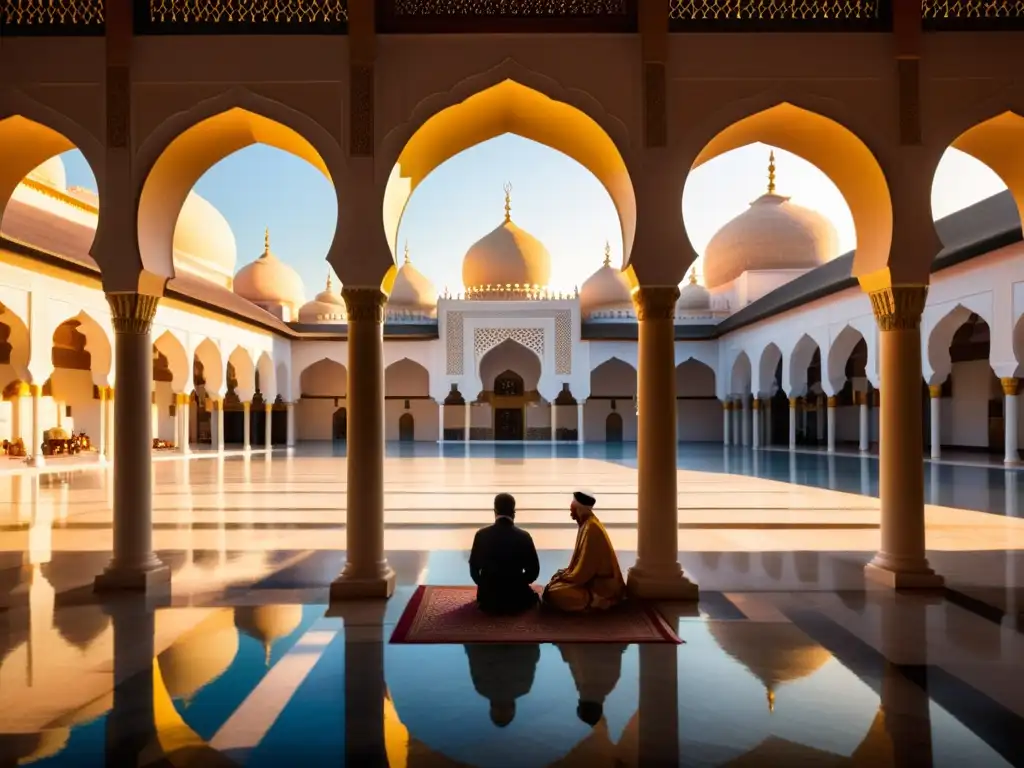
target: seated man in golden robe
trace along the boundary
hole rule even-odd
[[[593,512],[595,498],[582,492],[575,492],[570,507],[570,514],[579,527],[576,543],[568,568],[556,572],[544,590],[542,599],[545,604],[565,612],[579,612],[589,610],[605,610],[622,601],[625,596],[625,585],[618,562],[607,531]]]

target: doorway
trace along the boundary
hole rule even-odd
[[[345,407],[341,407],[333,413],[332,436],[333,440],[339,440],[343,441],[347,439],[347,411]]]
[[[606,442],[613,443],[621,443],[623,440],[623,420],[621,415],[617,412],[611,412],[606,419]]]
[[[523,441],[524,413],[522,408],[496,408],[495,413],[495,439],[501,441]]]
[[[414,416],[410,413],[403,413],[400,417],[398,422],[399,434],[399,442],[410,442],[414,441]]]

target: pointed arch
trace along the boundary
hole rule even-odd
[[[106,386],[110,384],[112,375],[112,362],[113,354],[111,338],[106,329],[86,311],[82,310],[78,314],[59,323],[54,330],[54,336],[60,327],[69,324],[73,325],[76,332],[85,337],[85,351],[90,355],[90,371],[92,375],[94,384],[98,386]]]
[[[790,353],[786,370],[787,375],[783,383],[783,389],[792,397],[794,393],[803,394],[806,390],[808,385],[807,376],[807,371],[816,352],[820,353],[819,343],[809,334],[805,333],[799,337]]]
[[[226,388],[226,362],[217,344],[207,337],[196,348],[194,352],[194,361],[199,362],[202,367],[202,374],[205,390],[208,396],[220,396]]]
[[[312,396],[325,396],[342,398],[347,395],[347,382],[348,376],[347,369],[343,364],[332,358],[324,357],[307,365],[298,371],[299,390],[295,397]]]
[[[31,380],[28,365],[31,355],[31,338],[27,325],[20,315],[0,302],[0,324],[8,329],[5,337],[0,342],[6,349],[6,354],[17,378],[22,381],[27,382]],[[4,386],[8,382],[1,382],[0,386]]]
[[[617,356],[612,356],[593,369],[590,375],[590,381],[591,397],[634,397],[637,390],[637,370],[633,365]]]
[[[251,401],[255,390],[255,366],[249,351],[242,346],[238,346],[230,353],[227,363],[234,368],[235,375],[235,395],[242,401]]]
[[[256,365],[256,372],[258,376],[259,390],[266,403],[273,403],[278,394],[276,370],[273,361],[268,353],[265,351],[259,355]]]
[[[490,349],[480,357],[477,367],[477,374],[481,390],[491,389],[495,379],[502,371],[512,368],[523,378],[526,391],[537,390],[543,372],[541,358],[537,353],[515,339],[507,338]]]
[[[735,394],[745,394],[751,392],[752,380],[752,368],[750,360],[745,351],[740,351],[734,360],[730,369],[729,384],[730,388],[726,395]]]
[[[172,376],[171,389],[176,393],[185,393],[192,376],[192,365],[188,358],[185,347],[171,330],[166,330],[156,338],[153,345],[155,349],[165,356]]]
[[[831,391],[825,391],[830,397],[844,388],[846,381],[846,368],[850,357],[857,345],[863,341],[866,345],[866,340],[861,332],[851,325],[845,325],[833,341],[828,350],[826,365],[826,373],[822,380],[824,384],[826,380]]]
[[[428,369],[418,361],[404,357],[387,366],[385,370],[385,395],[390,396],[429,396],[430,390],[430,378]]]
[[[987,118],[966,129],[952,141],[951,146],[971,156],[992,170],[1008,188],[1017,206],[1019,215],[1024,222],[1024,160],[1021,156],[1020,146],[1024,146],[1024,116],[1016,111],[1006,110]]]
[[[931,326],[927,333],[927,352],[923,374],[930,384],[940,384],[948,377],[952,369],[950,350],[956,332],[976,314],[991,328],[991,323],[988,317],[963,303],[959,303],[947,309]]]
[[[783,359],[781,349],[772,341],[762,350],[758,360],[758,393],[763,396],[771,396],[777,380],[777,374]]]

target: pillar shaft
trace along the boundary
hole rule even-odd
[[[115,388],[108,386],[107,393],[106,426],[106,455],[107,461],[113,463],[115,456],[115,446],[117,437],[114,427],[116,404]]]
[[[100,405],[100,409],[98,429],[95,445],[99,461],[102,463],[106,461],[106,455],[105,455],[107,435],[107,411],[110,406],[107,397],[108,390],[106,386],[99,386],[98,390]]]
[[[216,449],[218,453],[224,453],[225,447],[224,420],[224,398],[218,398],[215,402],[215,411],[214,416],[216,420]]]
[[[158,297],[133,293],[108,293],[115,336],[115,360],[118,395],[114,402],[115,452],[113,474],[114,489],[113,508],[113,555],[107,570],[96,579],[95,587],[99,590],[146,590],[169,583],[170,573],[157,557],[152,547],[152,422],[151,418],[152,364],[151,324],[157,309]]]
[[[866,393],[860,392],[855,394],[858,407],[858,449],[862,452],[867,452],[869,449],[869,414]]]
[[[742,404],[738,398],[733,401],[731,410],[732,430],[732,443],[735,445],[741,445]]]
[[[680,290],[672,287],[640,287],[633,292],[633,299],[639,323],[638,358],[638,433],[637,437],[638,469],[638,540],[636,564],[629,570],[627,582],[630,592],[641,597],[667,599],[697,599],[697,587],[683,575],[678,559],[678,515],[675,364],[673,314]]]
[[[271,451],[273,443],[273,403],[264,403],[265,412],[264,433],[264,446],[267,451]]]
[[[43,466],[45,462],[43,451],[43,429],[41,417],[42,386],[33,383],[30,387],[31,405],[31,440],[29,441],[27,462],[35,466]]]
[[[347,469],[346,566],[331,587],[331,602],[357,598],[386,598],[391,596],[395,585],[395,575],[384,556],[384,482],[383,463],[385,444],[383,337],[384,308],[387,296],[377,288],[344,288],[342,294],[347,306],[348,330],[347,404],[348,408],[347,441]]]
[[[1018,433],[1019,405],[1019,379],[1011,377],[1000,379],[1004,395],[1004,462],[1011,465],[1019,463]]]
[[[286,403],[286,448],[292,448],[295,446],[295,403]]]
[[[938,588],[944,581],[932,571],[926,558],[921,415],[921,387],[920,320],[927,294],[927,286],[893,286],[870,293],[872,306],[880,331],[880,378],[885,384],[880,396],[879,454],[879,491],[881,507],[881,548],[867,568],[867,576],[895,588]]]
[[[584,435],[584,401],[578,401],[577,406],[577,441],[581,443],[585,442]]]
[[[741,435],[742,445],[745,447],[750,445],[751,441],[751,396],[744,394],[741,399]]]
[[[789,449],[794,450],[797,443],[797,421],[799,398],[791,397],[789,400],[789,414],[788,427]]]
[[[251,404],[248,400],[242,403],[243,407],[243,451],[251,451],[251,425],[250,421],[251,413]]]
[[[941,397],[942,389],[941,385],[929,385],[930,412],[930,454],[932,459],[939,459],[941,456]]]
[[[471,403],[466,400],[464,407],[464,426],[463,441],[467,443],[471,440]]]
[[[835,453],[836,447],[836,417],[837,399],[834,395],[827,398],[827,453]]]
[[[732,409],[731,402],[727,399],[722,403],[723,409],[723,444],[727,446],[731,445],[731,415]]]
[[[445,412],[445,406],[443,401],[438,404],[439,423],[438,440],[439,443],[445,443],[444,430],[445,426],[444,422]]]
[[[752,412],[751,426],[752,430],[752,446],[756,449],[761,447],[761,433],[762,429],[761,414],[761,401],[756,398],[751,402]]]
[[[557,440],[557,405],[552,401],[550,405],[551,431],[551,441],[553,442]]]
[[[822,396],[818,395],[815,400],[816,432],[817,443],[820,445],[826,438],[826,428],[825,409]]]
[[[181,440],[179,447],[181,453],[187,455],[191,453],[191,421],[190,416],[191,398],[187,393],[183,393],[180,397],[179,413],[181,426]]]

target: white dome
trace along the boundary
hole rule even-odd
[[[300,323],[312,323],[345,322],[347,317],[343,298],[333,289],[332,278],[329,272],[325,290],[317,294],[314,299],[304,305],[299,309],[298,318]]]
[[[705,252],[703,272],[706,285],[710,290],[729,283],[747,271],[786,269],[813,269],[838,256],[838,235],[832,223],[820,213],[788,202],[790,198],[775,194],[774,173],[774,156],[769,167],[769,191],[750,204],[750,208],[723,226],[710,241]]]
[[[464,286],[468,289],[481,288],[488,286],[518,286],[522,288],[546,288],[550,278],[550,255],[544,245],[532,235],[512,223],[510,216],[510,187],[506,187],[505,221],[471,246],[464,257],[462,269]]]
[[[417,310],[424,312],[430,312],[436,307],[437,299],[437,294],[433,284],[410,262],[408,248],[406,247],[404,262],[397,273],[388,303],[389,308]]]
[[[297,308],[304,304],[304,287],[300,277],[296,271],[276,257],[269,249],[269,231],[265,236],[265,248],[263,253],[253,262],[245,266],[236,274],[233,287],[236,294],[256,304],[282,305]]]
[[[191,191],[186,198],[175,226],[173,241],[174,262],[176,269],[205,278],[215,277],[229,284],[236,267],[237,257],[237,244],[231,227],[219,210],[204,198]]]
[[[631,291],[629,283],[624,273],[611,265],[610,246],[606,246],[604,264],[584,282],[580,289],[579,297],[581,309],[585,312],[606,308],[612,308],[624,306],[631,306]]]
[[[28,179],[60,191],[67,191],[67,182],[66,169],[60,155],[55,155],[38,166],[27,175]]]
[[[710,309],[711,303],[711,298],[708,290],[697,282],[695,269],[691,269],[688,283],[681,288],[680,295],[676,305],[677,310],[684,311],[691,311],[706,310]]]

